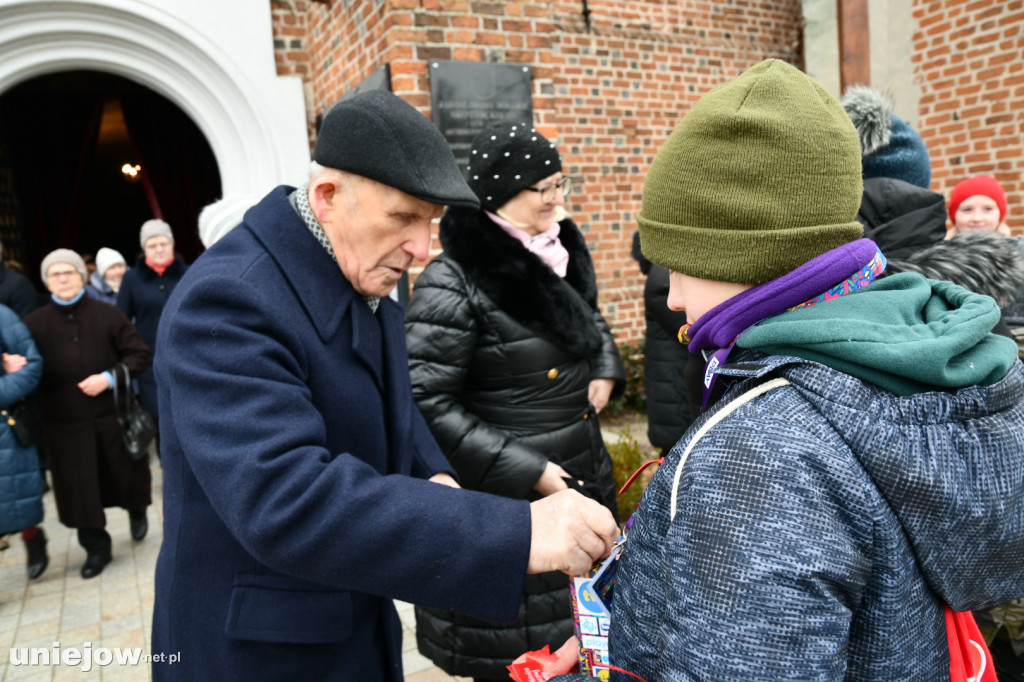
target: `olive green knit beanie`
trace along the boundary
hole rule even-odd
[[[766,60],[746,70],[742,75],[706,93],[677,126],[655,158],[646,177],[639,220],[642,253],[653,262],[675,271],[707,280],[757,284],[777,278],[821,254],[862,236],[862,228],[855,220],[862,194],[860,141],[851,120],[837,100],[813,79],[782,60]]]

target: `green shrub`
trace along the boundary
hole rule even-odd
[[[626,425],[622,430],[618,441],[606,444],[612,462],[616,491],[620,490],[627,480],[647,461],[656,457],[643,446],[633,436],[630,426]],[[634,511],[642,496],[648,481],[657,467],[652,465],[646,469],[623,494],[618,496],[617,501],[620,519],[624,523]]]
[[[620,345],[619,351],[626,374],[626,386],[623,394],[609,402],[602,414],[607,416],[616,417],[629,412],[646,413],[646,402],[644,390],[644,372],[643,368],[644,354],[644,342],[642,341],[637,345]]]

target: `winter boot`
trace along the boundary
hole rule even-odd
[[[30,580],[35,579],[41,576],[47,568],[49,560],[46,548],[47,546],[47,540],[42,527],[36,529],[36,533],[34,538],[25,542],[27,553],[27,573]]]

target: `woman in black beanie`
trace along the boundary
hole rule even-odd
[[[407,335],[414,396],[434,435],[467,488],[531,501],[571,486],[601,502],[615,513],[615,493],[610,460],[602,440],[597,415],[617,389],[621,393],[625,378],[615,341],[599,310],[593,263],[580,231],[570,219],[556,220],[571,185],[554,145],[529,125],[504,123],[485,130],[472,143],[468,182],[481,201],[482,209],[451,208],[441,221],[440,236],[445,253],[431,262],[417,281],[407,315]],[[470,676],[477,680],[508,679],[507,665],[525,650],[547,645],[560,646],[573,632],[566,576],[558,572],[526,577],[523,608],[514,624],[479,621],[444,611],[417,608],[417,638],[420,651],[449,673]]]

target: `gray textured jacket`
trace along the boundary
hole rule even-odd
[[[653,682],[696,680],[948,680],[949,662],[942,602],[959,611],[989,606],[1024,594],[1024,368],[1019,360],[1004,379],[990,386],[900,397],[848,375],[809,360],[746,351],[720,372],[740,381],[678,444],[649,484],[626,546],[613,603],[612,662]],[[748,401],[699,439],[682,470],[680,456],[699,428],[739,396],[774,377],[788,382]],[[632,679],[613,672],[612,681]]]

